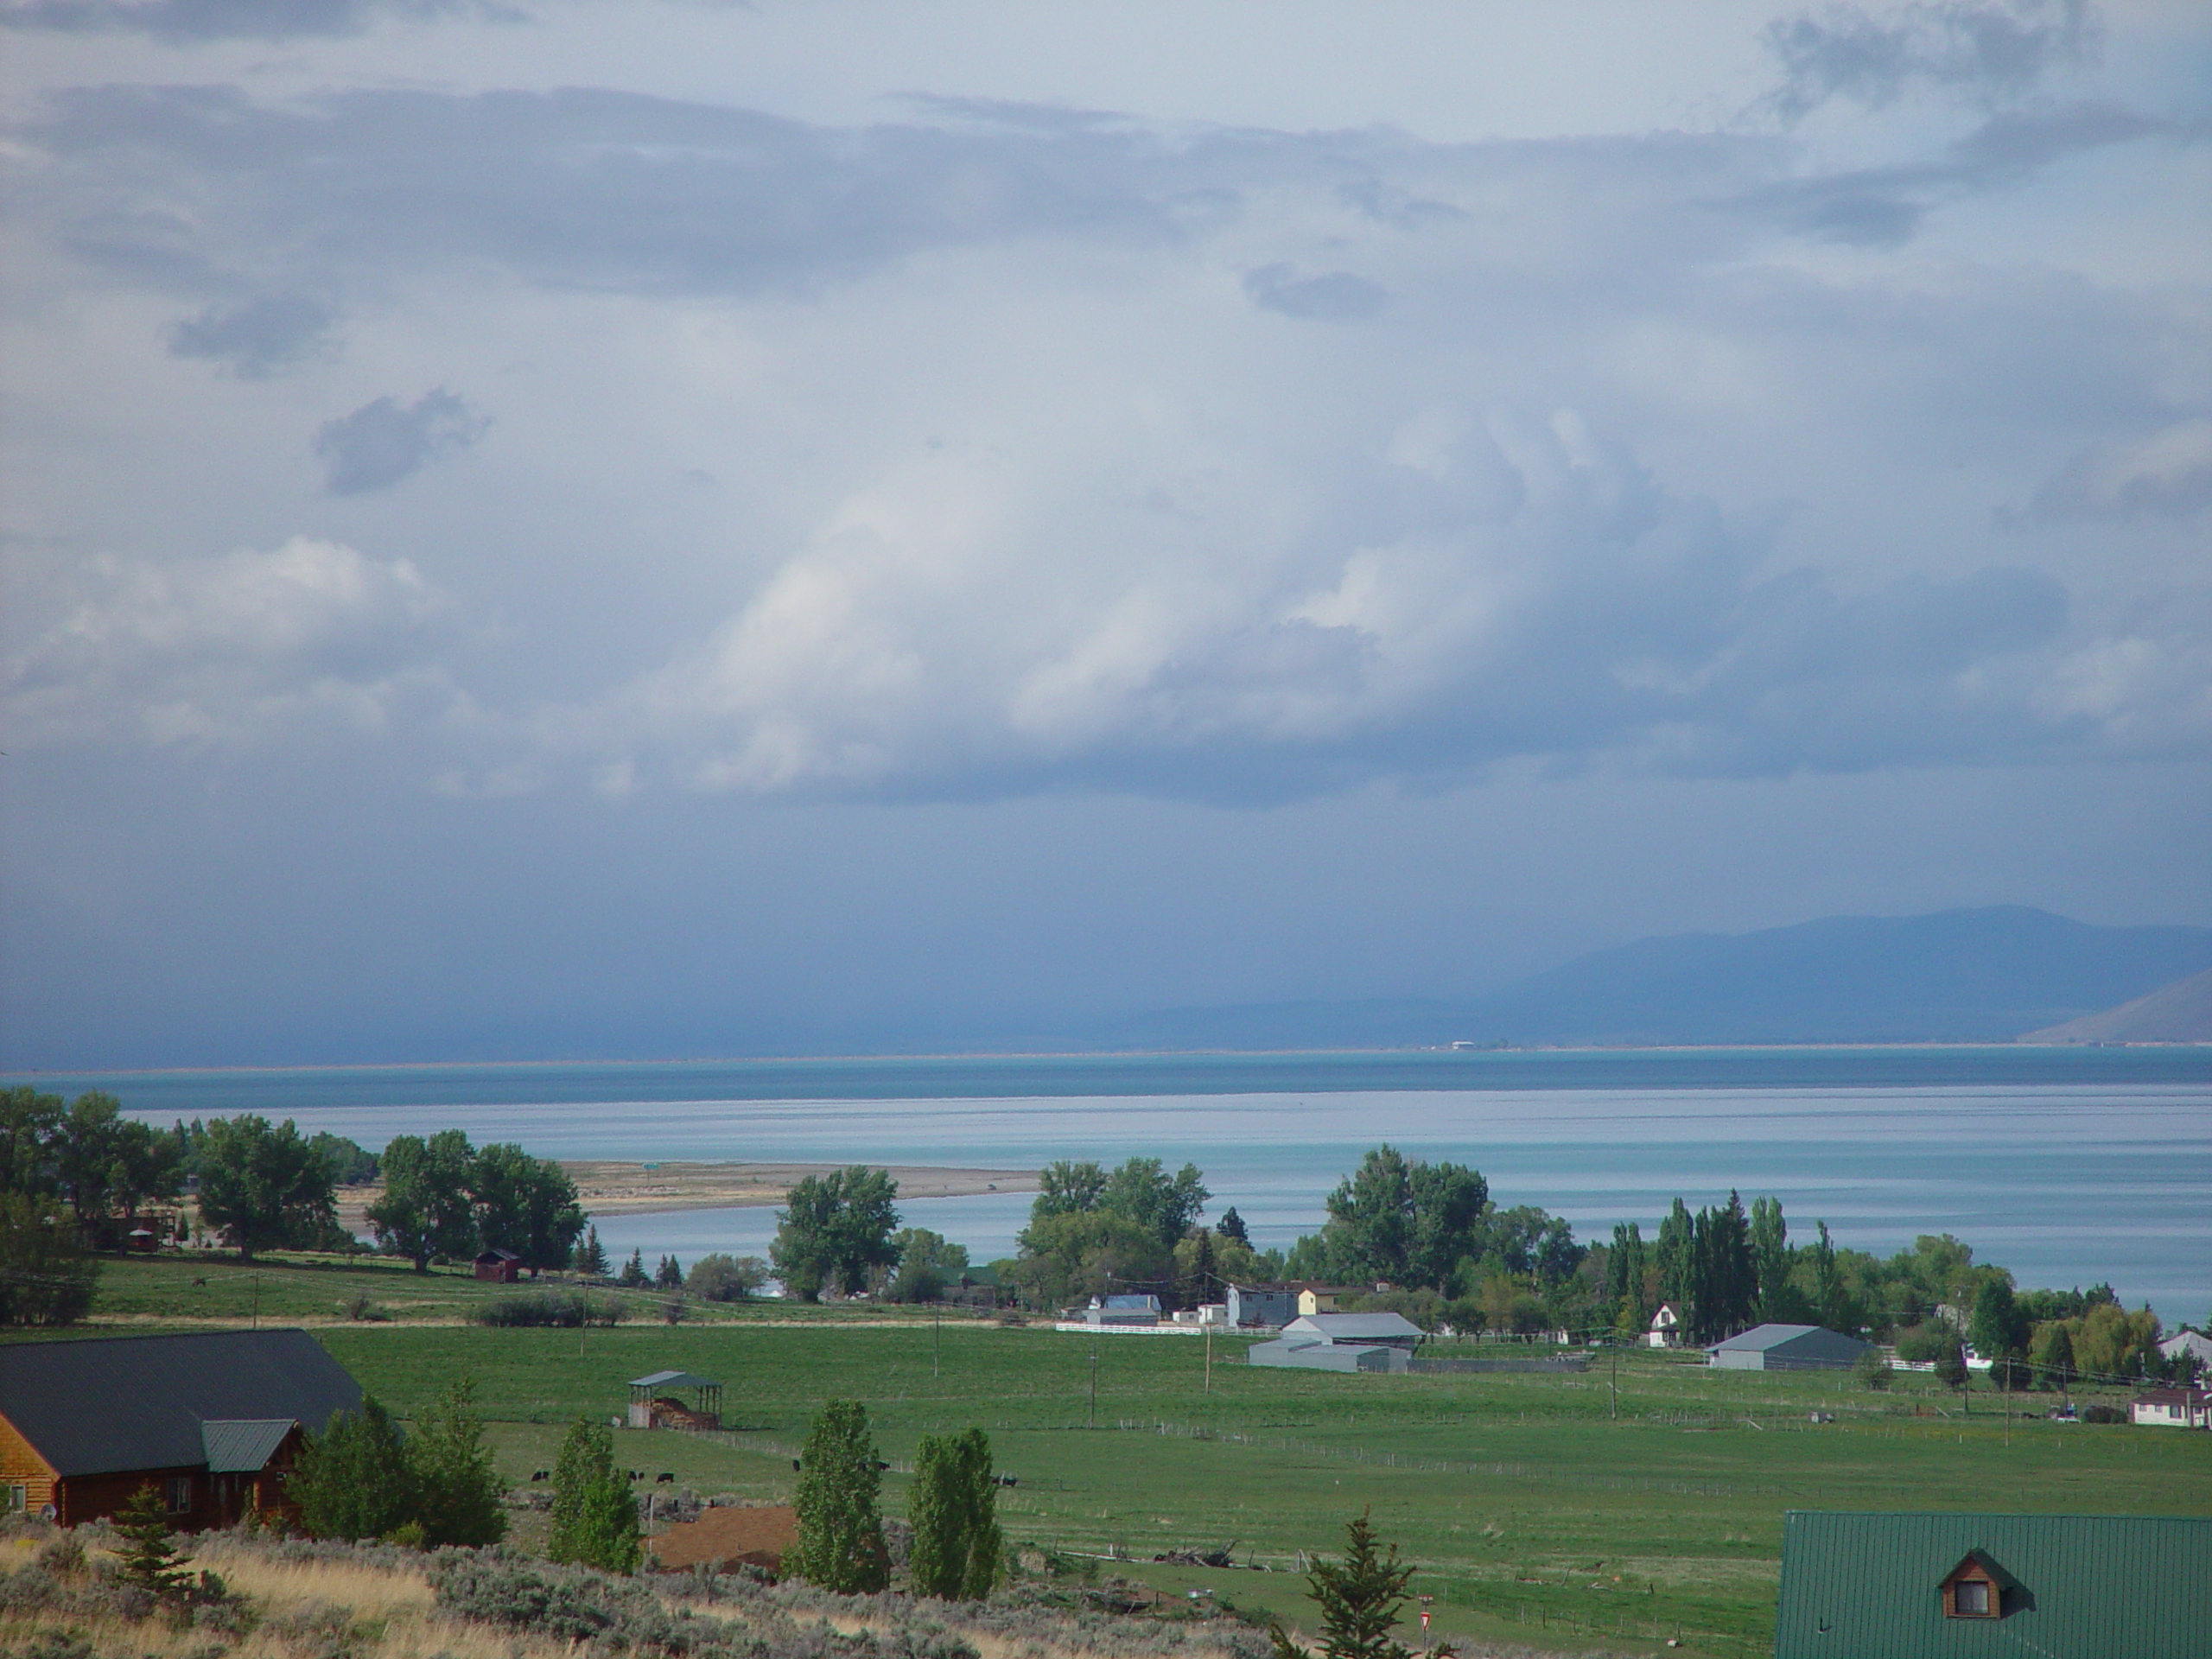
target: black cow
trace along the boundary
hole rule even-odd
[[[550,1471],[541,1470],[533,1472],[529,1479],[533,1483],[544,1482],[550,1478]]]
[[[656,1476],[656,1484],[671,1484],[676,1479],[672,1472],[664,1471]]]

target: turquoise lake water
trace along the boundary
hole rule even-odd
[[[1284,1243],[1319,1224],[1325,1192],[1376,1142],[1479,1166],[1501,1204],[1534,1203],[1567,1217],[1586,1239],[1632,1218],[1650,1229],[1677,1192],[1694,1207],[1737,1190],[1779,1196],[1800,1240],[1823,1217],[1840,1243],[1887,1252],[1926,1232],[1952,1232],[2034,1287],[2112,1283],[2131,1304],[2151,1303],[2170,1324],[2212,1316],[2212,1051],[2007,1048],[1414,1052],[1295,1055],[995,1057],[49,1074],[10,1077],[67,1094],[105,1087],[150,1122],[253,1110],[379,1146],[392,1135],[454,1127],[554,1157],[856,1161],[1027,1168],[1061,1156],[1116,1160],[1137,1153],[1198,1163],[1215,1193],[1212,1215],[1234,1204],[1261,1244]],[[611,1253],[765,1253],[773,1211],[735,1209],[607,1217],[600,1231]],[[1008,1253],[1027,1210],[1026,1195],[989,1194],[906,1204],[906,1218],[963,1243],[979,1262]]]

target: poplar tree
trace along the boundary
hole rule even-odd
[[[782,1563],[784,1571],[840,1593],[870,1593],[882,1590],[888,1582],[889,1560],[878,1507],[880,1478],[877,1454],[864,1407],[855,1401],[830,1401],[812,1425],[802,1452],[795,1502],[798,1532],[797,1542]]]
[[[988,1438],[979,1427],[957,1436],[923,1435],[918,1447],[910,1517],[914,1531],[908,1579],[914,1593],[944,1599],[977,1600],[988,1595],[999,1576],[1003,1548],[1002,1536],[995,1517],[996,1482]]]
[[[611,1435],[605,1426],[581,1417],[570,1427],[556,1459],[553,1473],[554,1501],[546,1546],[547,1559],[557,1562],[575,1562],[625,1574],[635,1573],[643,1556],[636,1506],[626,1479],[613,1465]]]

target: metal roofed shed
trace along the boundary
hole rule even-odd
[[[1719,1368],[1752,1370],[1848,1370],[1872,1345],[1856,1338],[1815,1325],[1770,1323],[1761,1325],[1707,1349],[1711,1363]]]
[[[1954,1656],[2048,1655],[2058,1659],[2212,1659],[2212,1518],[2184,1517],[1790,1512],[1785,1517],[1775,1659],[1954,1659]],[[1970,1580],[1990,1585],[1987,1595],[1957,1593]]]
[[[719,1382],[675,1370],[664,1370],[631,1381],[628,1426],[634,1428],[665,1427],[713,1430],[720,1428],[722,1386]],[[673,1395],[673,1390],[691,1390],[695,1402],[689,1407]]]
[[[1304,1315],[1283,1326],[1285,1338],[1302,1338],[1332,1344],[1381,1344],[1411,1351],[1426,1335],[1420,1327],[1396,1313],[1341,1314],[1322,1313]]]
[[[1255,1344],[1246,1351],[1247,1363],[1256,1366],[1313,1370],[1339,1372],[1403,1373],[1409,1368],[1409,1355],[1405,1348],[1377,1344],[1338,1343],[1287,1336]]]

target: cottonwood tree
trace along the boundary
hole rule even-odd
[[[782,1563],[784,1571],[839,1593],[874,1593],[888,1583],[889,1560],[878,1506],[880,1479],[877,1453],[864,1408],[858,1402],[831,1400],[814,1421],[802,1452],[795,1503],[798,1539]]]
[[[334,1196],[329,1166],[289,1119],[276,1128],[257,1114],[208,1122],[200,1149],[199,1210],[204,1224],[224,1236],[249,1261],[257,1251],[327,1234],[335,1225]]]
[[[637,1509],[626,1479],[614,1466],[610,1433],[604,1425],[580,1417],[566,1435],[553,1468],[553,1507],[545,1549],[549,1560],[582,1564],[625,1574],[636,1572],[642,1556]]]
[[[1383,1554],[1365,1511],[1347,1524],[1347,1548],[1342,1562],[1318,1561],[1307,1578],[1309,1594],[1319,1608],[1324,1639],[1319,1652],[1328,1659],[1409,1659],[1409,1650],[1394,1638],[1414,1568],[1401,1562],[1396,1545]],[[1278,1659],[1313,1659],[1276,1624],[1270,1627],[1271,1643]],[[1430,1650],[1431,1659],[1450,1659],[1455,1649],[1442,1646]]]
[[[734,1257],[726,1253],[716,1252],[697,1258],[686,1278],[685,1286],[690,1294],[707,1301],[734,1301],[746,1300],[766,1282],[767,1265],[758,1257]]]
[[[897,1184],[887,1170],[856,1166],[802,1179],[789,1189],[770,1254],[774,1268],[786,1291],[804,1300],[818,1301],[824,1288],[852,1294],[867,1288],[872,1271],[898,1267],[899,1249],[893,1237],[900,1220],[895,1205]]]
[[[427,1137],[404,1135],[389,1142],[381,1158],[385,1192],[365,1213],[383,1249],[411,1260],[417,1272],[426,1272],[433,1258],[461,1259],[476,1253],[480,1234],[473,1187],[476,1155],[464,1131],[450,1128]]]
[[[467,1185],[474,1214],[480,1247],[511,1250],[531,1268],[556,1268],[567,1264],[587,1222],[575,1184],[556,1161],[532,1156],[518,1145],[495,1142],[476,1152],[467,1168]]]
[[[978,1427],[957,1436],[923,1435],[918,1442],[909,1513],[914,1533],[908,1569],[910,1584],[915,1594],[951,1600],[976,1600],[988,1595],[1000,1575],[1004,1541],[995,1514],[997,1487],[988,1438]]]

